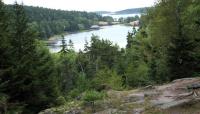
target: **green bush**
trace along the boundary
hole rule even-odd
[[[59,105],[64,105],[66,102],[65,98],[63,96],[59,96],[56,100],[56,104]]]
[[[143,63],[142,63],[137,66],[132,65],[128,66],[127,72],[126,73],[128,84],[128,86],[133,87],[143,86],[146,85],[150,84],[150,80],[148,76],[148,69],[149,71],[147,64]]]
[[[117,90],[121,90],[122,88],[122,81],[121,76],[120,76],[115,72],[117,71],[113,71],[109,69],[103,69],[105,70],[101,70],[97,72],[93,81],[94,84],[93,84],[95,88],[99,89],[100,88],[102,87],[99,87],[103,85],[106,86],[108,88],[111,88]],[[106,88],[102,88],[104,89],[106,89]]]
[[[70,98],[75,98],[81,94],[80,90],[75,88],[76,89],[71,90],[68,95]]]
[[[24,106],[26,105],[22,104],[18,103],[18,105],[16,102],[16,104],[8,102],[9,98],[9,96],[5,94],[1,93],[0,94],[0,114],[2,113],[5,114],[21,114],[24,109]]]
[[[91,85],[90,86],[91,82],[90,80],[86,78],[86,74],[82,72],[81,73],[80,72],[76,81],[76,88],[81,92],[83,92],[89,89]]]
[[[88,90],[90,91],[86,91],[84,94],[82,99],[84,100],[82,101],[89,102],[94,102],[94,101],[103,99],[105,97],[105,93],[101,92],[99,92],[92,90]]]

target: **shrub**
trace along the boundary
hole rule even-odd
[[[82,99],[86,102],[94,102],[94,101],[103,99],[105,96],[106,95],[102,92],[98,92],[93,90],[88,90],[90,91],[86,91],[84,94]]]
[[[90,91],[86,91],[84,94],[82,99],[84,104],[83,105],[87,107],[88,105],[92,110],[91,109],[92,112],[90,113],[94,113],[95,111],[95,101],[103,99],[105,96],[106,95],[102,92],[98,92],[93,90],[88,90]]]
[[[101,88],[102,85],[106,86],[107,88],[111,88],[117,90],[123,89],[122,88],[122,81],[121,76],[117,75],[118,74],[114,71],[107,69],[102,70],[98,71],[93,81],[94,85],[94,87],[98,89]]]
[[[65,98],[63,96],[59,96],[56,100],[56,104],[59,105],[64,105],[66,102]]]
[[[138,66],[130,65],[127,70],[126,74],[128,83],[128,86],[133,87],[143,86],[146,85],[150,84],[150,80],[148,76],[148,69],[149,71],[147,64],[143,63],[139,64]]]
[[[76,89],[71,90],[68,95],[70,98],[74,98],[78,97],[81,93],[80,90],[75,88]]]

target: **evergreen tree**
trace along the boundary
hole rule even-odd
[[[74,45],[71,39],[70,39],[68,43],[69,49],[71,51],[75,50],[74,49]]]
[[[30,88],[28,88],[29,84],[31,84],[33,78],[31,75],[30,70],[33,69],[33,55],[35,52],[34,37],[35,37],[33,32],[29,30],[28,25],[28,21],[25,15],[25,13],[22,6],[21,6],[16,3],[14,6],[13,18],[13,22],[12,26],[13,26],[11,39],[12,51],[12,75],[9,80],[9,86],[7,91],[11,97],[11,101],[13,100],[17,100],[22,102],[28,99],[26,99],[28,95],[26,95],[30,92]]]
[[[61,48],[62,48],[60,52],[63,53],[67,53],[68,50],[67,45],[65,41],[64,35],[60,36],[62,37],[61,43],[62,41]]]
[[[171,45],[169,49],[169,63],[171,78],[172,80],[175,79],[179,78],[190,77],[193,75],[195,67],[196,67],[194,63],[195,60],[192,54],[190,53],[195,53],[195,42],[194,42],[192,37],[191,36],[187,37],[186,33],[184,31],[183,19],[182,18],[181,12],[184,12],[185,8],[188,8],[183,4],[188,2],[178,0],[176,3],[176,16],[175,14],[176,19],[177,35],[171,39]]]
[[[0,34],[0,113],[8,113],[8,101],[9,97],[7,93],[5,91],[7,88],[9,80],[8,79],[11,65],[10,61],[11,59],[11,48],[9,34],[10,36],[9,27],[9,16],[7,11],[6,10],[5,6],[1,0],[0,1]]]
[[[5,7],[2,1],[0,1],[0,16],[1,14],[0,21],[0,82],[1,82],[4,75],[5,75],[4,72],[5,74],[7,69],[8,70],[10,63],[9,64],[10,56],[9,58],[10,54],[11,49],[10,51],[11,46],[9,40],[10,40],[9,38],[9,34],[10,34],[8,29],[8,25],[9,21],[7,13],[5,9]]]
[[[136,29],[134,27],[132,32],[128,32],[127,39],[127,43],[126,48],[131,48],[131,44],[132,45],[134,41],[134,37],[136,34]]]
[[[60,76],[61,85],[60,86],[61,91],[65,94],[69,93],[71,89],[75,86],[75,81],[77,73],[76,64],[76,55],[74,50],[73,49],[73,43],[70,41],[69,43],[70,49],[67,48],[67,43],[66,45],[65,40],[63,36],[62,38],[62,50],[60,52],[59,62],[60,62],[58,67],[58,71]]]
[[[33,78],[31,84],[31,86],[29,86],[31,96],[29,98],[26,102],[29,104],[28,109],[32,111],[33,112],[37,112],[56,105],[57,103],[56,99],[61,93],[59,89],[59,84],[58,73],[56,72],[56,68],[54,59],[52,55],[51,55],[49,51],[45,46],[44,48],[44,44],[38,41],[36,43],[36,52],[34,55],[34,64],[33,62],[34,69],[31,69],[32,76]]]
[[[146,32],[147,39],[149,39],[150,47],[150,51],[146,50],[146,52],[150,52],[150,59],[148,59],[149,63],[150,70],[149,75],[152,79],[161,80],[166,80],[170,79],[171,80],[179,78],[189,77],[197,75],[198,73],[197,69],[199,68],[199,57],[198,53],[199,45],[198,38],[199,40],[198,21],[198,8],[199,2],[195,0],[194,1],[182,0],[176,0],[178,1],[170,0],[164,1],[160,0],[156,6],[148,11],[146,16],[143,16],[142,22],[143,28]]]
[[[14,108],[19,104],[22,108],[24,105],[24,109],[21,113],[30,113],[34,112],[35,113],[39,111],[48,107],[50,103],[54,103],[54,98],[55,100],[57,95],[56,88],[56,84],[57,86],[55,75],[53,75],[53,70],[49,67],[53,66],[51,62],[53,62],[47,57],[45,57],[49,55],[46,53],[39,54],[43,51],[38,50],[35,40],[36,36],[35,32],[28,26],[28,19],[26,18],[23,6],[19,5],[16,3],[13,8],[12,20],[12,24],[9,26],[12,26],[10,38],[11,51],[11,55],[6,56],[9,61],[10,63],[9,74],[4,75],[7,77],[3,79],[6,84],[3,89],[1,87],[1,92],[2,92],[9,96],[8,102],[12,104],[18,104]],[[45,68],[46,72],[43,71]],[[8,58],[11,57],[11,59]]]

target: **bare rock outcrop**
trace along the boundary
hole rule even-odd
[[[145,112],[147,111],[147,110],[155,108],[159,110],[165,110],[172,109],[180,113],[175,113],[177,114],[183,114],[179,111],[175,110],[177,106],[178,107],[181,108],[181,106],[188,104],[191,106],[191,104],[200,104],[200,78],[182,78],[184,79],[180,79],[172,81],[171,83],[165,84],[158,86],[154,86],[150,85],[143,88],[131,90],[124,91],[120,91],[108,90],[107,92],[108,98],[105,99],[97,103],[98,110],[92,114],[149,114]],[[84,114],[84,108],[75,108],[67,111],[68,110],[62,109],[64,110],[63,114]],[[51,109],[48,109],[39,114],[57,114],[55,108],[53,112]],[[198,109],[197,107],[197,112],[199,112],[200,114],[200,105]],[[169,114],[174,114],[174,112],[170,113],[166,113]],[[191,114],[189,113],[184,113],[187,114]]]

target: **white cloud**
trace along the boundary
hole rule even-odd
[[[38,6],[50,8],[68,10],[73,10],[90,11],[116,11],[131,8],[144,7],[148,6],[152,6],[156,0],[18,0],[16,1],[20,3],[22,2],[26,5],[33,6]],[[13,2],[17,0],[2,0],[7,4],[10,4],[15,3]]]

